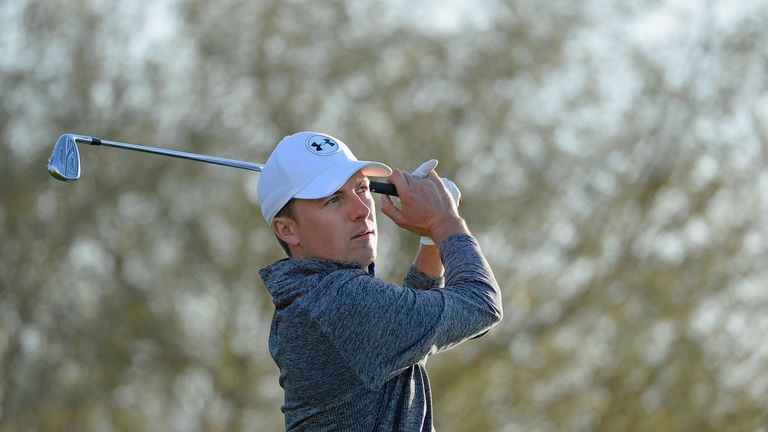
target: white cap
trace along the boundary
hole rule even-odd
[[[283,138],[277,145],[265,164],[258,182],[257,191],[263,216],[269,225],[275,216],[292,198],[311,199],[323,198],[334,193],[356,172],[362,169],[364,175],[382,177],[389,176],[393,170],[383,163],[368,161],[359,161],[343,142],[329,135],[315,132],[299,132]]]

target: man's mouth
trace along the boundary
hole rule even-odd
[[[366,228],[366,229],[362,231],[355,235],[352,239],[362,238],[367,236],[371,236],[375,235],[375,231],[372,229]]]

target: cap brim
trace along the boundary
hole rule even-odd
[[[314,199],[323,198],[330,195],[339,190],[350,177],[358,171],[362,170],[362,173],[367,176],[384,177],[389,176],[392,172],[391,168],[382,163],[369,161],[345,161],[345,162],[334,166],[315,178],[307,185],[294,195],[295,198],[304,199]]]

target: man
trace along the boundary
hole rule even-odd
[[[424,365],[428,356],[489,331],[502,317],[500,291],[490,269],[451,196],[433,169],[424,179],[371,161],[358,161],[345,144],[332,136],[311,132],[302,132],[283,138],[268,159],[257,185],[263,215],[289,257],[259,271],[276,307],[269,336],[270,353],[280,369],[280,385],[285,389],[284,412],[287,431],[433,431],[431,393]],[[397,188],[401,203],[398,209],[387,196],[382,201],[382,211],[399,226],[415,234],[431,238],[435,245],[421,245],[402,286],[378,279],[372,274],[378,236],[374,203],[366,176],[385,177]]]

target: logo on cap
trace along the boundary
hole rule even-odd
[[[320,156],[326,156],[334,154],[341,150],[338,143],[330,137],[322,135],[313,135],[307,140],[306,145],[309,151]]]

